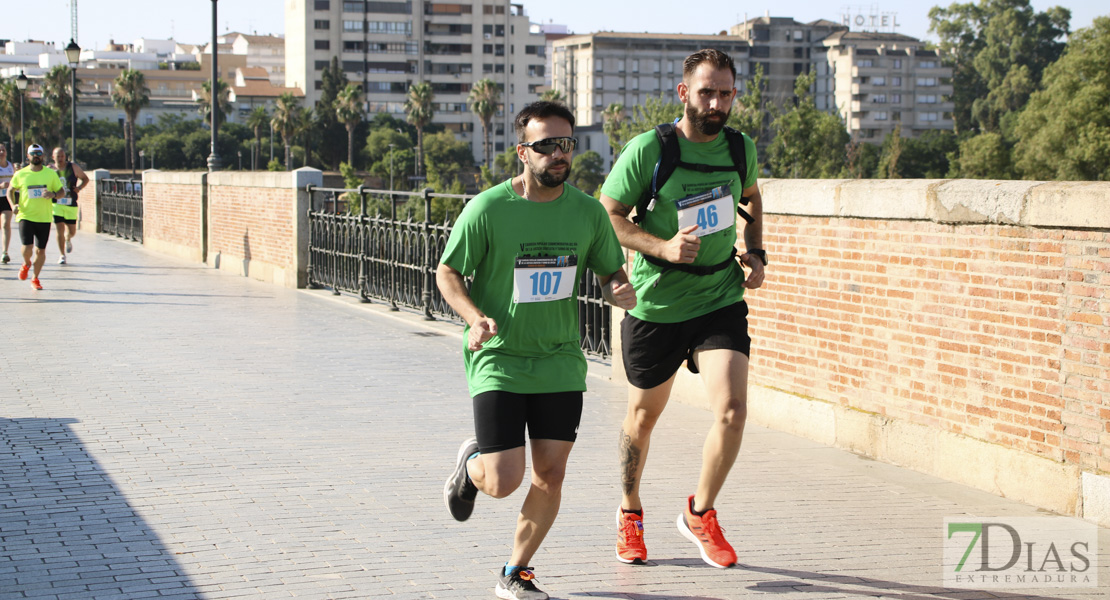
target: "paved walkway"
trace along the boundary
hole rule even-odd
[[[52,242],[41,293],[16,279],[15,263],[0,270],[0,598],[492,598],[493,574],[506,559],[522,490],[502,502],[482,497],[470,522],[454,523],[442,505],[441,490],[459,443],[472,429],[462,372],[459,329],[332,297],[328,292],[287,290],[152,254],[134,243],[81,233],[69,266],[58,267]],[[1107,598],[1110,535],[1100,531],[1102,590],[1045,591],[1039,595],[951,590],[941,587],[942,519],[951,516],[1038,516],[1037,509],[763,428],[749,426],[741,458],[717,506],[742,563],[729,571],[706,567],[672,525],[682,501],[695,484],[701,442],[711,417],[703,410],[673,404],[656,431],[644,489],[651,565],[623,566],[612,558],[617,498],[615,448],[625,395],[622,387],[592,376],[579,443],[572,455],[562,514],[534,562],[541,586],[558,599],[705,600],[764,597],[779,600],[878,597],[908,600],[1002,598]]]

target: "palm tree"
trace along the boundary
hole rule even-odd
[[[315,126],[313,109],[305,107],[297,108],[293,138],[300,137],[304,154],[304,160],[302,166],[308,166],[311,155],[309,150],[311,135],[315,130]]]
[[[269,126],[270,118],[265,106],[259,106],[254,108],[247,118],[247,126],[252,129],[254,136],[254,145],[252,148],[252,164],[253,168],[257,168],[257,160],[260,148],[261,133],[264,128]]]
[[[125,111],[127,119],[127,133],[128,165],[133,167],[135,160],[135,125],[139,112],[150,103],[150,91],[145,84],[145,78],[140,71],[132,69],[125,69],[115,80],[111,92],[111,97],[115,106]]]
[[[627,115],[624,105],[620,103],[610,103],[602,113],[603,127],[603,132],[607,135],[613,154],[614,160],[620,152],[621,146],[621,127]]]
[[[296,132],[296,128],[299,115],[298,99],[291,93],[287,92],[282,94],[276,101],[271,124],[274,130],[282,136],[284,147],[284,164],[289,171],[290,162],[291,142]]]
[[[561,91],[554,89],[550,89],[540,94],[540,100],[553,102],[565,105],[567,105],[566,97]]]
[[[416,128],[417,136],[416,175],[420,174],[423,167],[423,136],[424,128],[431,123],[434,117],[434,110],[433,106],[434,94],[431,84],[427,82],[418,82],[411,86],[404,106],[407,116],[406,120]]]
[[[56,111],[52,115],[42,117],[44,127],[49,134],[59,141],[59,145],[64,145],[65,136],[64,128],[71,104],[70,81],[70,67],[66,65],[55,65],[44,77],[41,90],[44,101]]]
[[[353,167],[354,153],[354,138],[355,130],[363,118],[363,108],[364,96],[361,86],[354,84],[348,84],[340,93],[336,100],[335,108],[337,120],[345,125],[348,135],[348,157],[347,164]]]
[[[68,115],[58,110],[55,106],[48,104],[41,104],[32,116],[34,134],[33,138],[47,145],[55,144],[59,146],[64,146],[64,127],[68,119]]]
[[[491,79],[481,79],[473,84],[469,93],[468,102],[472,112],[479,116],[482,125],[483,135],[483,155],[486,166],[490,168],[492,158],[490,132],[492,117],[497,112],[501,94],[500,86]]]
[[[0,124],[6,129],[11,145],[9,149],[11,158],[20,158],[14,155],[17,151],[15,147],[15,134],[19,128],[19,122],[20,116],[19,112],[20,92],[14,80],[0,83]]]
[[[225,122],[228,115],[232,109],[230,98],[230,88],[222,78],[217,78],[216,82],[218,93],[218,102],[216,118],[217,122],[217,127]],[[202,88],[197,94],[196,102],[198,103],[198,109],[206,123],[211,123],[211,81],[203,81]]]

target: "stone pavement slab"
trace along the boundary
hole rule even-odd
[[[133,243],[81,233],[68,266],[58,267],[52,244],[40,293],[15,278],[17,264],[0,267],[0,592],[0,599],[493,598],[494,573],[507,558],[523,489],[503,501],[481,497],[471,521],[454,523],[442,505],[442,488],[460,441],[473,430],[462,370],[460,328],[317,291],[291,291],[156,255]],[[673,521],[696,482],[702,441],[712,415],[679,403],[669,407],[656,432],[643,486],[650,564],[639,567],[620,564],[612,557],[618,494],[615,447],[625,400],[624,387],[592,376],[578,444],[571,456],[561,514],[534,563],[542,587],[558,599],[686,600],[871,598],[967,600],[982,598],[1086,599],[1107,598],[1110,534],[1099,530],[1101,589],[1047,590],[1034,594],[947,589],[940,584],[944,517],[1043,516],[1034,508],[775,431],[749,426],[741,456],[716,506],[741,563],[728,571],[706,567]]]

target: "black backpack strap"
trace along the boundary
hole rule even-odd
[[[659,190],[673,173],[679,164],[679,142],[673,123],[665,123],[655,126],[656,137],[660,144],[660,156],[653,171],[650,189],[646,190],[639,200],[636,206],[636,213],[632,218],[633,223],[638,224],[643,220],[647,212],[654,209],[654,203],[658,198]]]
[[[725,260],[712,265],[694,265],[682,263],[672,263],[656,257],[645,254],[641,254],[646,261],[662,268],[664,272],[672,269],[699,276],[710,275],[730,266],[733,262],[738,253],[737,249],[733,247],[730,256]]]
[[[743,188],[747,175],[746,146],[743,133],[731,127],[725,127],[724,129],[734,167],[740,178],[741,188]],[[749,200],[742,195],[738,199],[737,212],[746,222],[750,223],[754,222],[754,218],[746,211],[741,208],[741,206],[748,206]]]

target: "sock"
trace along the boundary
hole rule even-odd
[[[621,510],[623,514],[634,514],[642,518],[643,514],[642,509],[638,510],[631,510],[623,509],[623,507],[622,506]]]
[[[694,508],[695,505],[693,499],[691,499],[690,504],[690,512],[695,515],[700,517],[705,515],[708,511],[713,510],[712,507],[707,508],[701,511],[696,511]]]
[[[503,572],[504,576],[510,576],[513,572],[523,570],[526,568],[521,566],[510,565],[506,562]]]
[[[464,462],[468,462],[472,459],[478,456],[479,456],[480,452],[475,452],[469,456]],[[469,474],[469,473],[468,469],[464,468],[464,472],[465,472],[469,481],[473,484],[473,481]]]

